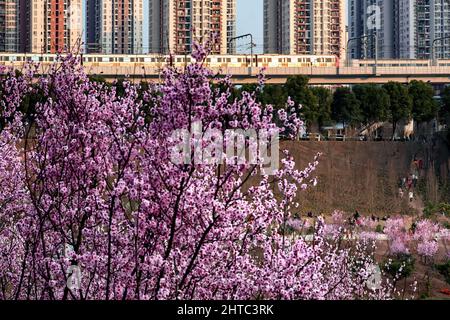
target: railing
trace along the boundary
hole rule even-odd
[[[344,79],[369,77],[373,79],[396,78],[400,78],[404,79],[418,77],[428,82],[427,77],[432,81],[433,77],[440,80],[448,78],[449,80],[445,83],[450,83],[450,66],[398,67],[382,67],[378,66],[377,70],[373,67],[270,67],[265,69],[264,73],[269,78],[275,78],[282,79],[292,75],[303,75],[318,79],[341,79],[343,84],[346,80]],[[105,65],[101,63],[85,63],[85,70],[91,74],[102,75],[106,77],[121,77],[126,76],[135,77],[158,78],[161,72],[161,65],[148,67],[141,63],[124,62],[111,65]],[[256,79],[261,70],[259,67],[226,67],[222,68],[212,68],[214,72],[220,72],[222,74],[228,74],[240,78],[245,78],[256,81]],[[49,67],[43,64],[38,71],[41,73],[46,73]],[[21,69],[21,62],[13,64],[9,63],[5,63],[5,65],[12,65],[18,69]]]

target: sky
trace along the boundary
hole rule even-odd
[[[260,53],[263,51],[263,0],[237,0],[237,36],[249,33],[253,34],[253,40],[256,45],[255,52]],[[244,39],[238,41],[237,46],[237,51],[242,53],[249,52],[249,45],[250,39]]]

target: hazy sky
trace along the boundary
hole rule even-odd
[[[263,0],[237,0],[237,35],[240,35],[250,33],[252,34],[254,38],[253,40],[256,45],[255,52],[262,52],[263,48]],[[238,52],[249,52],[249,48],[248,44],[250,41],[250,39],[243,39],[242,41],[238,41],[237,46]]]

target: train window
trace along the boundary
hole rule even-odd
[[[226,62],[230,63],[231,62],[231,58],[226,58]]]

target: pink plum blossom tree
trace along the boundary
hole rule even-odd
[[[0,135],[0,299],[344,299],[390,298],[390,287],[368,289],[364,282],[371,276],[372,256],[367,254],[362,244],[350,247],[324,237],[323,223],[319,220],[313,240],[288,238],[281,226],[291,219],[297,193],[315,184],[314,170],[318,164],[317,156],[304,170],[296,170],[293,158],[286,152],[273,176],[265,175],[261,164],[216,163],[212,164],[178,163],[173,159],[173,148],[179,141],[173,137],[173,131],[190,128],[195,121],[202,124],[202,134],[192,139],[193,144],[207,144],[206,129],[215,129],[223,133],[227,128],[279,130],[295,134],[302,123],[291,110],[292,102],[275,116],[272,107],[259,104],[253,92],[244,92],[240,100],[230,98],[232,86],[229,78],[216,77],[201,65],[208,53],[199,47],[194,56],[196,61],[182,70],[171,68],[164,70],[162,83],[143,88],[128,81],[123,82],[123,93],[119,94],[116,87],[90,81],[75,57],[70,55],[54,65],[47,76],[32,80],[31,70],[24,75],[9,73],[1,80],[2,95],[1,110],[5,122]],[[35,101],[26,116],[21,110],[31,96]],[[387,229],[397,233],[402,226],[392,226]],[[189,152],[194,159],[198,150],[191,148]]]

